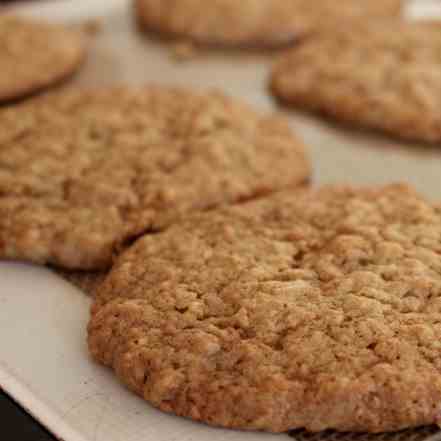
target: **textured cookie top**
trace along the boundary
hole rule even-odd
[[[79,33],[59,26],[37,22],[8,15],[0,15],[0,102],[16,99],[40,90],[58,82],[73,73],[81,64],[85,56],[85,46],[83,36]]]
[[[130,239],[144,232],[161,230],[182,214],[212,208],[220,204],[238,202],[306,182],[310,175],[310,168],[302,145],[293,135],[287,123],[277,117],[261,117],[248,107],[216,93],[198,95],[184,90],[156,87],[141,89],[113,89],[98,91],[75,91],[56,94],[4,110],[0,114],[0,257],[52,263],[63,267],[81,269],[97,269],[109,266],[113,252]]]
[[[282,55],[274,70],[272,78],[272,88],[275,94],[283,100],[296,105],[321,112],[359,126],[379,129],[403,138],[435,142],[441,141],[441,110],[439,104],[441,97],[441,26],[428,23],[406,23],[395,21],[381,21],[370,23],[359,23],[314,36],[303,44]]]
[[[200,43],[227,46],[252,46],[263,47],[284,45],[305,34],[321,28],[323,24],[336,19],[360,17],[387,17],[400,15],[402,0],[339,0],[337,8],[335,0],[316,0],[312,2],[304,0],[141,0],[135,0],[136,11],[140,24],[148,29],[173,36],[190,39]]]
[[[163,233],[141,239],[121,257],[99,290],[89,326],[89,348],[95,359],[112,367],[128,386],[159,408],[213,424],[229,427],[278,431],[302,427],[315,431],[331,428],[346,431],[386,431],[439,422],[441,413],[441,210],[433,207],[407,187],[398,185],[374,190],[327,188],[317,191],[286,192],[241,206],[192,217]]]

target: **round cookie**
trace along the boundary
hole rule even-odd
[[[262,117],[246,106],[218,93],[198,94],[179,89],[152,86],[144,88],[114,88],[98,91],[71,91],[47,96],[0,111],[0,257],[52,264],[71,269],[103,269],[111,265],[112,255],[137,236],[146,232],[161,230],[183,215],[196,211],[210,209],[222,204],[240,202],[285,188],[304,184],[309,179],[311,170],[303,145],[293,134],[286,121],[276,116]]]
[[[438,104],[441,97],[441,65],[439,56],[441,49],[441,26],[431,23],[409,23],[394,21],[379,21],[367,23],[359,23],[339,28],[330,33],[326,32],[314,36],[304,43],[282,55],[276,64],[272,74],[271,85],[274,94],[284,102],[307,109],[320,112],[357,127],[377,129],[404,139],[437,142],[441,141],[441,111]]]
[[[81,33],[58,26],[30,20],[9,15],[0,15],[0,103],[21,98],[33,94],[58,83],[70,76],[80,67],[85,58],[85,42]]]
[[[334,0],[316,0],[312,3],[305,0],[197,0],[135,0],[135,13],[142,28],[172,37],[188,39],[200,44],[226,46],[275,47],[285,45],[306,34],[319,29],[327,22],[337,19],[348,19],[358,17],[387,17],[400,15],[403,0],[372,0],[368,2],[361,0],[340,0],[337,8]]]
[[[376,189],[325,188],[315,191],[284,192],[247,204],[190,217],[163,233],[140,239],[120,258],[98,291],[88,330],[90,351],[96,360],[114,369],[118,377],[131,389],[160,409],[215,425],[244,429],[255,429],[279,432],[303,427],[311,431],[329,430],[378,432],[441,422],[441,212],[403,184]]]

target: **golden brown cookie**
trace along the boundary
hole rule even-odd
[[[395,21],[376,21],[345,26],[335,30],[314,36],[281,56],[273,71],[271,85],[274,94],[284,102],[303,108],[320,112],[357,127],[377,129],[404,139],[437,142],[441,141],[441,112],[439,104],[441,96],[441,26],[430,23],[407,23]]]
[[[136,16],[142,28],[167,36],[188,39],[201,44],[225,46],[275,47],[287,44],[304,35],[321,28],[323,24],[337,19],[390,17],[400,15],[403,0],[340,0],[337,7],[335,0],[317,0],[313,2],[305,0],[150,0],[134,0]]]
[[[314,191],[283,192],[258,201],[190,217],[162,233],[140,239],[120,258],[98,291],[89,326],[89,349],[96,360],[114,369],[117,375],[129,388],[160,409],[215,425],[233,428],[266,430],[277,432],[304,427],[312,432],[330,428],[342,431],[389,431],[441,422],[441,212],[404,184],[375,189],[326,188]]]
[[[85,44],[83,36],[80,32],[69,30],[61,26],[34,21],[9,15],[0,15],[0,103],[21,98],[56,84],[70,76],[80,67],[85,58]]]
[[[41,263],[49,263],[69,269],[106,269],[111,263],[113,254],[138,235],[161,230],[182,215],[228,203],[240,202],[285,188],[304,184],[310,177],[311,169],[302,143],[294,136],[285,120],[275,116],[262,117],[246,106],[218,93],[197,94],[180,89],[151,86],[144,88],[114,88],[98,91],[74,91],[46,96],[0,112],[0,258],[23,259]]]

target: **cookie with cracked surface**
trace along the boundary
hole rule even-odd
[[[302,143],[295,137],[286,121],[277,116],[260,116],[247,106],[218,93],[199,94],[181,89],[152,86],[143,88],[112,88],[99,91],[70,91],[38,98],[0,111],[0,257],[52,264],[69,269],[104,269],[110,266],[113,254],[135,237],[146,232],[162,230],[182,215],[224,204],[240,202],[288,187],[304,184],[310,177],[310,166]]]
[[[348,19],[358,17],[384,17],[397,16],[401,13],[402,0],[372,0],[368,2],[359,0],[340,0],[337,8],[334,0],[316,0],[312,3],[305,0],[212,0],[208,2],[204,0],[135,0],[135,12],[141,28],[177,38],[186,39],[205,45],[258,47],[263,48],[277,47],[288,44],[300,37],[322,28],[323,24],[338,19]]]
[[[438,104],[441,93],[441,65],[439,57],[441,49],[441,26],[433,23],[409,23],[394,21],[379,21],[343,27],[331,33],[318,34],[299,46],[282,55],[276,64],[272,74],[271,87],[275,95],[286,103],[319,112],[358,127],[376,129],[404,139],[437,142],[441,141],[441,113]]]
[[[114,369],[117,375],[128,387],[162,410],[211,424],[233,428],[278,431],[304,427],[313,432],[331,428],[343,431],[388,431],[441,422],[441,212],[403,184],[376,189],[327,188],[314,191],[283,192],[242,206],[222,209],[192,217],[160,234],[140,239],[120,258],[98,291],[88,329],[90,352],[96,360]]]
[[[55,25],[9,15],[0,15],[0,103],[15,100],[33,94],[56,84],[64,80],[75,73],[80,67],[85,59],[86,51],[84,36],[79,32]]]

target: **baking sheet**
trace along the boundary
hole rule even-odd
[[[65,441],[197,441],[201,440],[226,441],[289,440],[288,436],[222,430],[167,415],[155,410],[121,386],[111,372],[90,362],[85,342],[90,298],[50,270],[29,265],[1,262],[0,270],[0,385],[57,436]],[[264,111],[274,109],[275,104],[265,91],[271,59],[268,55],[229,53],[202,53],[190,61],[181,64],[175,60],[167,44],[149,40],[134,29],[128,0],[77,0],[68,2],[38,3],[19,8],[21,13],[68,23],[79,23],[87,18],[100,17],[101,31],[91,39],[91,51],[87,64],[77,79],[67,87],[81,85],[94,87],[109,84],[142,84],[150,82],[191,86],[202,90],[215,87],[242,98]],[[330,183],[377,184],[407,180],[432,200],[440,200],[441,147],[399,143],[380,135],[344,128],[305,114],[284,111],[309,148],[315,171],[314,182],[318,184]],[[425,2],[412,3],[411,14],[419,17],[439,11],[440,2],[435,1],[425,10]],[[433,428],[418,432],[408,432],[390,439],[394,441],[431,437],[440,438]],[[328,434],[327,439],[346,439],[342,435]],[[297,433],[298,438],[306,439],[305,434]],[[368,439],[363,434],[354,439]]]

